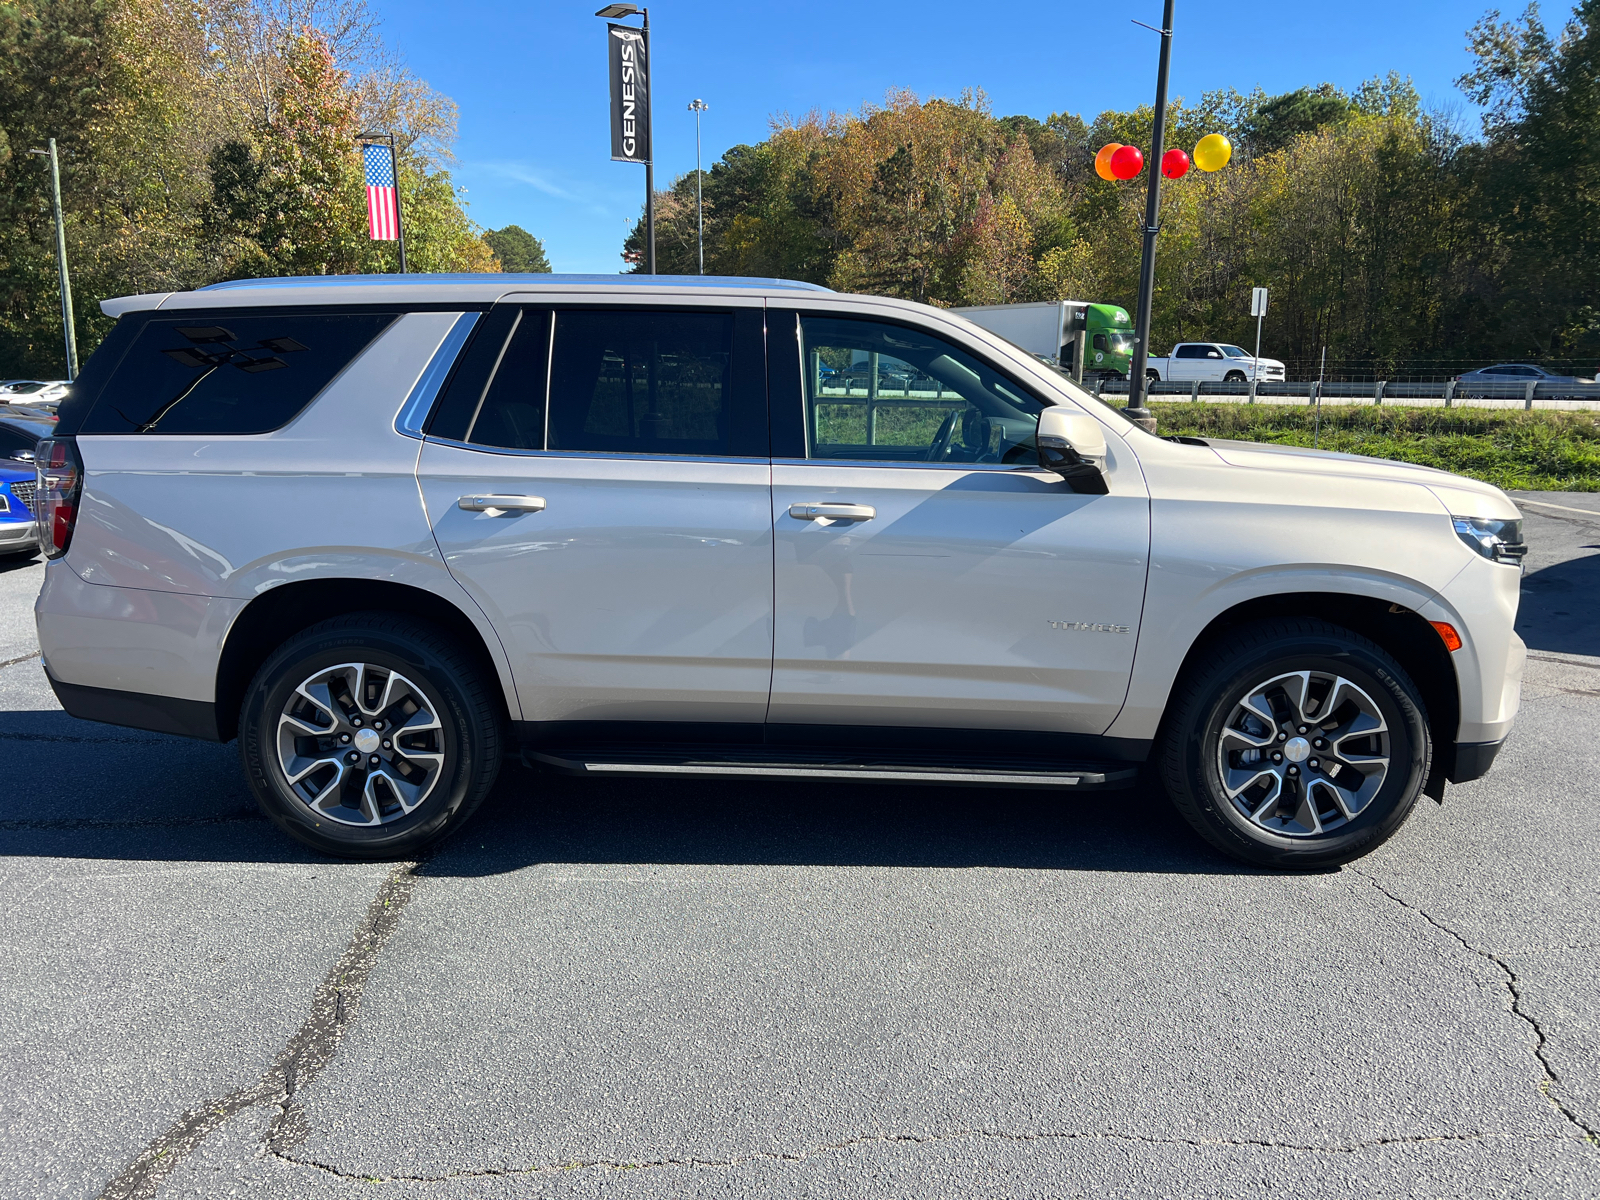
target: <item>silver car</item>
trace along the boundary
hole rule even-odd
[[[1384,841],[1421,796],[1487,771],[1517,712],[1524,647],[1513,631],[1523,547],[1519,512],[1497,488],[1430,469],[1328,453],[1150,435],[1005,340],[935,308],[767,279],[539,276],[277,279],[106,302],[116,327],[83,370],[39,454],[40,516],[50,560],[36,611],[46,670],[65,709],[90,719],[238,743],[252,789],[281,829],[322,851],[357,856],[405,855],[468,819],[509,755],[565,773],[912,783],[1116,792],[1145,773],[1215,847],[1253,862],[1306,867],[1347,861]]]

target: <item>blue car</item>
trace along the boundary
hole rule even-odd
[[[31,557],[38,552],[39,542],[35,518],[32,506],[35,487],[35,474],[31,468],[8,462],[0,462],[0,561]]]

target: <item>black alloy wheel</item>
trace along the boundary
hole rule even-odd
[[[293,636],[264,663],[247,691],[240,715],[240,754],[254,794],[269,818],[288,834],[324,853],[363,859],[404,857],[463,825],[491,789],[500,765],[502,722],[493,687],[450,638],[431,626],[391,614],[373,612],[336,617]]]
[[[1208,842],[1231,856],[1259,865],[1295,869],[1328,868],[1348,862],[1380,846],[1407,818],[1428,776],[1431,743],[1425,706],[1416,685],[1390,655],[1367,638],[1323,621],[1288,618],[1235,629],[1205,651],[1202,665],[1178,683],[1156,752],[1156,764],[1175,806]]]

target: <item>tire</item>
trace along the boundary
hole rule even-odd
[[[1223,382],[1232,383],[1241,383],[1248,382],[1247,378],[1243,372],[1237,371],[1230,371],[1225,374]]]
[[[389,613],[369,612],[331,618],[292,637],[263,663],[245,694],[239,721],[241,758],[253,792],[267,816],[285,833],[322,852],[352,859],[405,858],[463,825],[491,790],[501,762],[502,720],[492,687],[455,642],[432,626]]]
[[[1159,382],[1161,378],[1159,372],[1153,369],[1147,369],[1146,374],[1147,382]]]
[[[1432,746],[1426,711],[1418,689],[1396,661],[1372,641],[1334,625],[1308,618],[1268,621],[1234,630],[1205,650],[1202,665],[1179,682],[1157,746],[1156,765],[1173,803],[1202,837],[1224,853],[1253,864],[1287,869],[1321,869],[1348,863],[1383,844],[1407,818],[1428,776]],[[1268,724],[1251,710],[1274,717],[1271,741],[1262,741]],[[1297,702],[1305,722],[1293,719]],[[1332,736],[1315,740],[1319,728]]]

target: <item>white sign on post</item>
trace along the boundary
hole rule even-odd
[[[1267,310],[1268,296],[1268,289],[1264,287],[1254,287],[1252,292],[1250,316],[1264,317]]]

